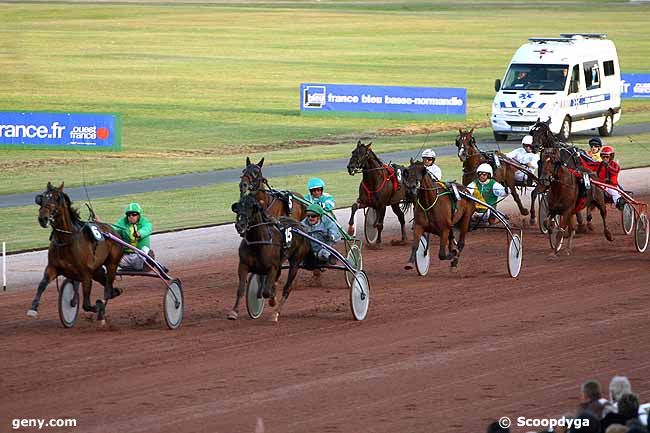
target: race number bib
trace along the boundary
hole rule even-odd
[[[292,238],[293,236],[291,227],[287,227],[284,232],[284,243],[285,247],[289,247],[291,244]]]
[[[500,169],[501,165],[498,155],[495,154],[494,157],[495,166]]]
[[[396,178],[399,183],[403,182],[402,181],[402,171],[401,169],[397,169],[396,172]]]
[[[102,241],[104,238],[101,232],[96,225],[92,224],[89,224],[89,229],[96,241]]]
[[[291,194],[290,195],[289,193],[287,202],[289,213],[291,213],[293,208],[293,198]]]
[[[583,181],[586,188],[589,189],[591,186],[590,178],[588,174],[587,173],[583,173]]]

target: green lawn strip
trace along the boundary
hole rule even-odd
[[[190,5],[172,1],[112,4],[80,3],[3,3],[0,24],[3,82],[0,104],[3,110],[119,112],[122,118],[123,148],[116,173],[108,155],[79,157],[75,152],[18,152],[0,149],[0,163],[5,179],[0,194],[27,191],[55,176],[55,169],[31,160],[54,159],[60,164],[71,164],[70,171],[61,173],[73,186],[83,183],[69,175],[81,173],[79,158],[108,159],[107,163],[88,164],[87,182],[92,183],[239,166],[237,156],[285,148],[302,139],[320,155],[326,149],[310,141],[343,135],[356,137],[386,128],[453,125],[457,122],[433,122],[423,119],[396,119],[300,116],[298,104],[299,83],[312,82],[468,88],[467,124],[488,121],[495,78],[501,78],[515,49],[533,35],[555,36],[575,27],[575,22],[586,22],[611,36],[617,45],[623,72],[646,72],[650,48],[650,35],[644,6],[575,2],[537,16],[531,29],[529,18],[538,8],[530,2],[509,2],[505,9],[486,2],[434,3],[415,1],[381,3],[335,2],[300,2]],[[290,161],[299,152],[292,149],[273,155],[278,163]],[[345,145],[328,149],[335,156],[349,154]],[[634,101],[628,103],[650,107],[650,103]],[[639,122],[649,119],[637,114]]]
[[[106,199],[93,200],[93,207],[102,220],[113,223],[120,215],[125,206],[132,201],[138,201],[144,208],[145,214],[153,220],[155,232],[231,222],[235,219],[230,209],[232,203],[238,199],[238,187],[234,182],[203,187],[134,195],[129,195]],[[6,241],[8,252],[36,248],[47,247],[50,230],[41,228],[37,221],[38,211],[36,205],[30,206],[0,209],[0,241]],[[301,193],[305,192],[307,179],[314,176],[322,177],[327,185],[326,190],[335,196],[338,207],[348,207],[356,200],[361,179],[360,175],[350,177],[342,166],[340,171],[334,172],[315,173],[311,175],[280,177],[268,179],[275,189],[287,189]],[[640,167],[650,165],[650,146],[643,144],[650,142],[650,133],[637,136],[637,141],[631,143],[627,137],[609,137],[606,142],[616,147],[618,160],[624,168]],[[457,157],[450,156],[437,159],[443,171],[443,177],[447,180],[461,180],[461,165]],[[82,216],[87,214],[84,204],[79,202],[74,204],[82,210]],[[393,161],[401,164],[409,161]]]

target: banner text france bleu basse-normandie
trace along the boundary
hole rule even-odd
[[[302,83],[300,87],[301,101],[301,112],[341,112],[364,113],[394,113],[437,116],[442,115],[465,116],[467,95],[465,88],[438,88],[416,87],[380,86],[331,84]]]
[[[650,98],[650,74],[634,73],[621,73],[621,98]]]
[[[71,113],[33,112],[0,112],[0,146],[5,147],[81,148],[97,148],[119,150],[121,143],[119,114]]]

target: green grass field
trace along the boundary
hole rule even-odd
[[[495,78],[501,77],[514,50],[532,36],[587,29],[607,33],[616,43],[624,72],[646,72],[650,55],[650,28],[646,25],[650,5],[591,1],[560,3],[541,12],[537,4],[522,1],[496,5],[491,2],[439,2],[405,1],[370,3],[341,1],[299,2],[221,2],[147,1],[107,4],[84,1],[76,2],[0,2],[0,67],[3,72],[0,110],[120,112],[123,125],[123,151],[118,153],[0,150],[0,168],[4,174],[0,194],[40,190],[48,180],[65,180],[69,186],[113,181],[241,166],[244,155],[270,154],[275,163],[346,156],[359,136],[380,136],[390,148],[419,148],[426,135],[389,137],[384,135],[431,130],[453,130],[460,122],[394,119],[300,116],[298,104],[301,81],[412,86],[467,87],[469,99],[466,125],[487,125]],[[650,101],[625,101],[624,110],[635,109],[638,122],[650,121]],[[433,145],[448,144],[449,133],[428,138]]]
[[[161,231],[210,224],[232,222],[235,218],[230,209],[231,204],[239,198],[238,186],[234,183],[229,183],[203,187],[161,192],[153,194],[138,194],[92,201],[93,207],[103,221],[110,222],[117,220],[125,206],[131,201],[138,201],[144,208],[146,215],[152,219],[155,231]],[[47,247],[50,230],[40,228],[37,221],[38,209],[36,205],[30,206],[0,209],[0,239],[8,242],[8,251]],[[650,134],[640,134],[631,141],[629,137],[611,137],[607,142],[617,147],[617,158],[623,167],[628,168],[650,165],[650,147],[643,144],[650,142]],[[314,174],[323,178],[327,185],[327,191],[334,195],[338,207],[348,207],[356,200],[361,179],[360,175],[349,176],[343,166],[340,171]],[[291,176],[268,179],[272,186],[278,189],[286,189],[305,193],[307,179],[312,176]],[[437,160],[443,171],[443,177],[447,180],[460,180],[462,169],[458,157],[441,157]],[[82,216],[86,217],[86,208],[80,203],[76,203],[82,211]],[[523,201],[528,206],[528,196]],[[409,161],[394,161],[401,164]]]

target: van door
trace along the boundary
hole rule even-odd
[[[585,92],[580,100],[580,110],[579,119],[582,124],[580,129],[584,130],[587,129],[597,127],[602,125],[604,115],[607,110],[612,94],[602,87],[601,76],[601,68],[598,60],[590,60],[582,63],[582,67],[584,75]]]
[[[571,118],[575,122],[580,113],[580,99],[582,92],[582,83],[580,71],[580,64],[575,64],[572,69],[568,88],[566,102],[567,100],[567,113]]]

